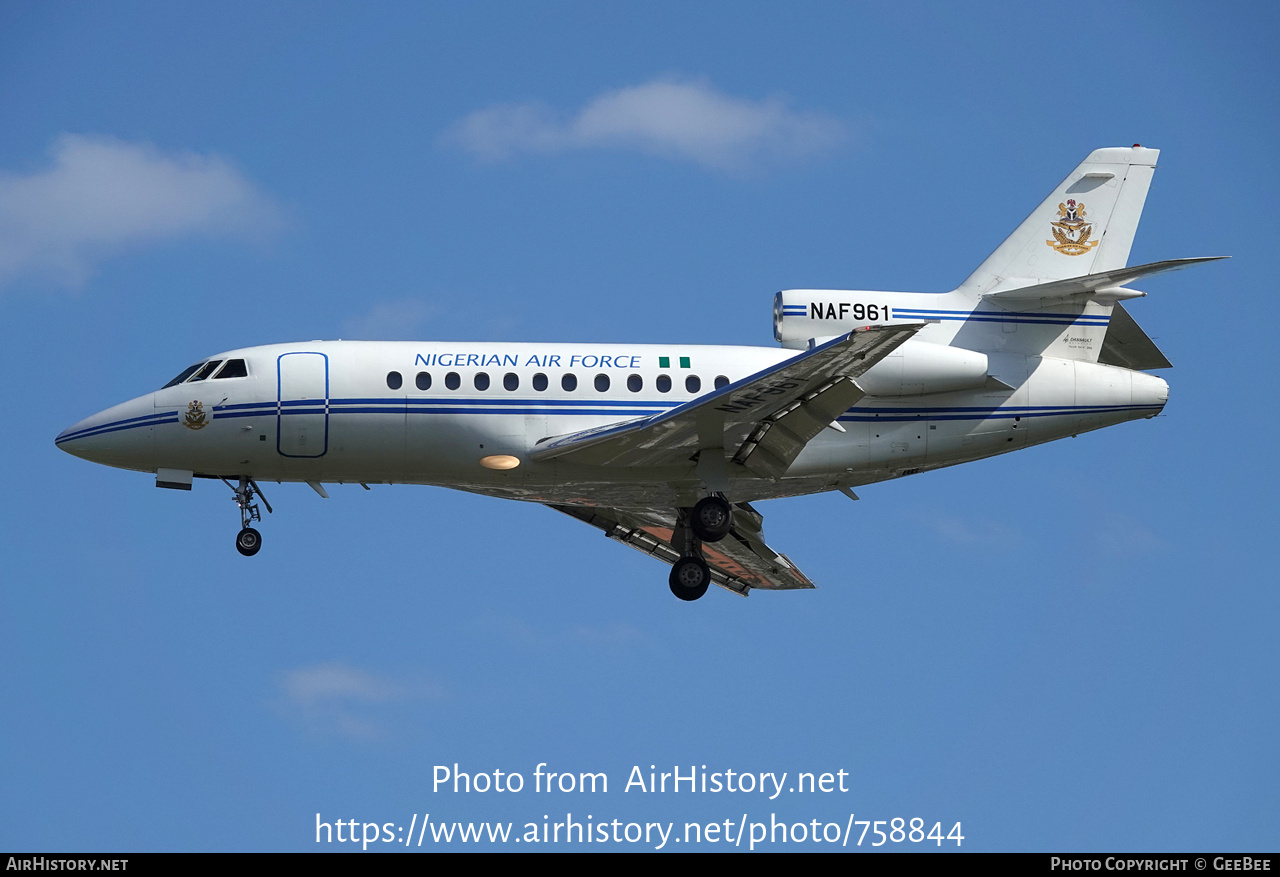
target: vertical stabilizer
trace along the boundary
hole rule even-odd
[[[976,297],[994,291],[1071,278],[1126,266],[1159,151],[1135,146],[1131,148],[1102,148],[1091,153],[1043,202],[958,288]]]

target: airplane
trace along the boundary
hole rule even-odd
[[[56,446],[88,461],[155,474],[157,487],[190,490],[195,478],[221,480],[231,489],[242,519],[235,546],[246,557],[259,552],[261,482],[304,482],[326,498],[325,483],[434,485],[546,505],[670,565],[669,588],[681,600],[697,600],[714,584],[737,594],[816,587],[791,559],[767,545],[756,501],[835,490],[857,499],[852,488],[1001,454],[1162,412],[1169,385],[1151,372],[1172,365],[1121,304],[1145,294],[1124,285],[1143,277],[1225,257],[1184,258],[1126,267],[1159,152],[1136,146],[1094,150],[954,291],[939,293],[790,289],[773,297],[774,348],[735,346],[328,341],[249,347],[204,357],[158,389],[84,419],[56,436]]]

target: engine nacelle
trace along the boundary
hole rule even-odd
[[[900,345],[894,352],[857,378],[857,383],[871,396],[913,396],[960,391],[980,388],[985,385],[988,375],[988,359],[985,353],[923,341],[913,338]]]

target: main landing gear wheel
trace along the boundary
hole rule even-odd
[[[676,561],[672,566],[669,581],[671,591],[677,598],[687,601],[697,600],[705,594],[711,582],[710,568],[700,556],[685,556]]]
[[[730,532],[732,525],[732,514],[729,502],[718,496],[709,496],[702,499],[694,506],[690,515],[690,525],[698,539],[705,542],[715,542],[720,540]]]
[[[247,557],[255,555],[261,549],[262,539],[260,533],[255,529],[251,527],[245,527],[238,534],[236,538],[236,548],[242,555]]]

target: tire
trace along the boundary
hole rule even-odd
[[[673,563],[669,579],[669,585],[672,592],[677,598],[686,601],[695,601],[705,594],[711,582],[710,569],[702,558],[694,556],[686,556]]]
[[[690,515],[690,523],[695,535],[703,542],[716,542],[724,538],[732,529],[732,511],[728,502],[717,496],[710,496],[702,499],[694,506]]]
[[[250,527],[246,527],[239,532],[236,538],[236,547],[239,553],[247,557],[255,555],[260,550],[262,543],[262,538],[260,533],[255,529]]]

